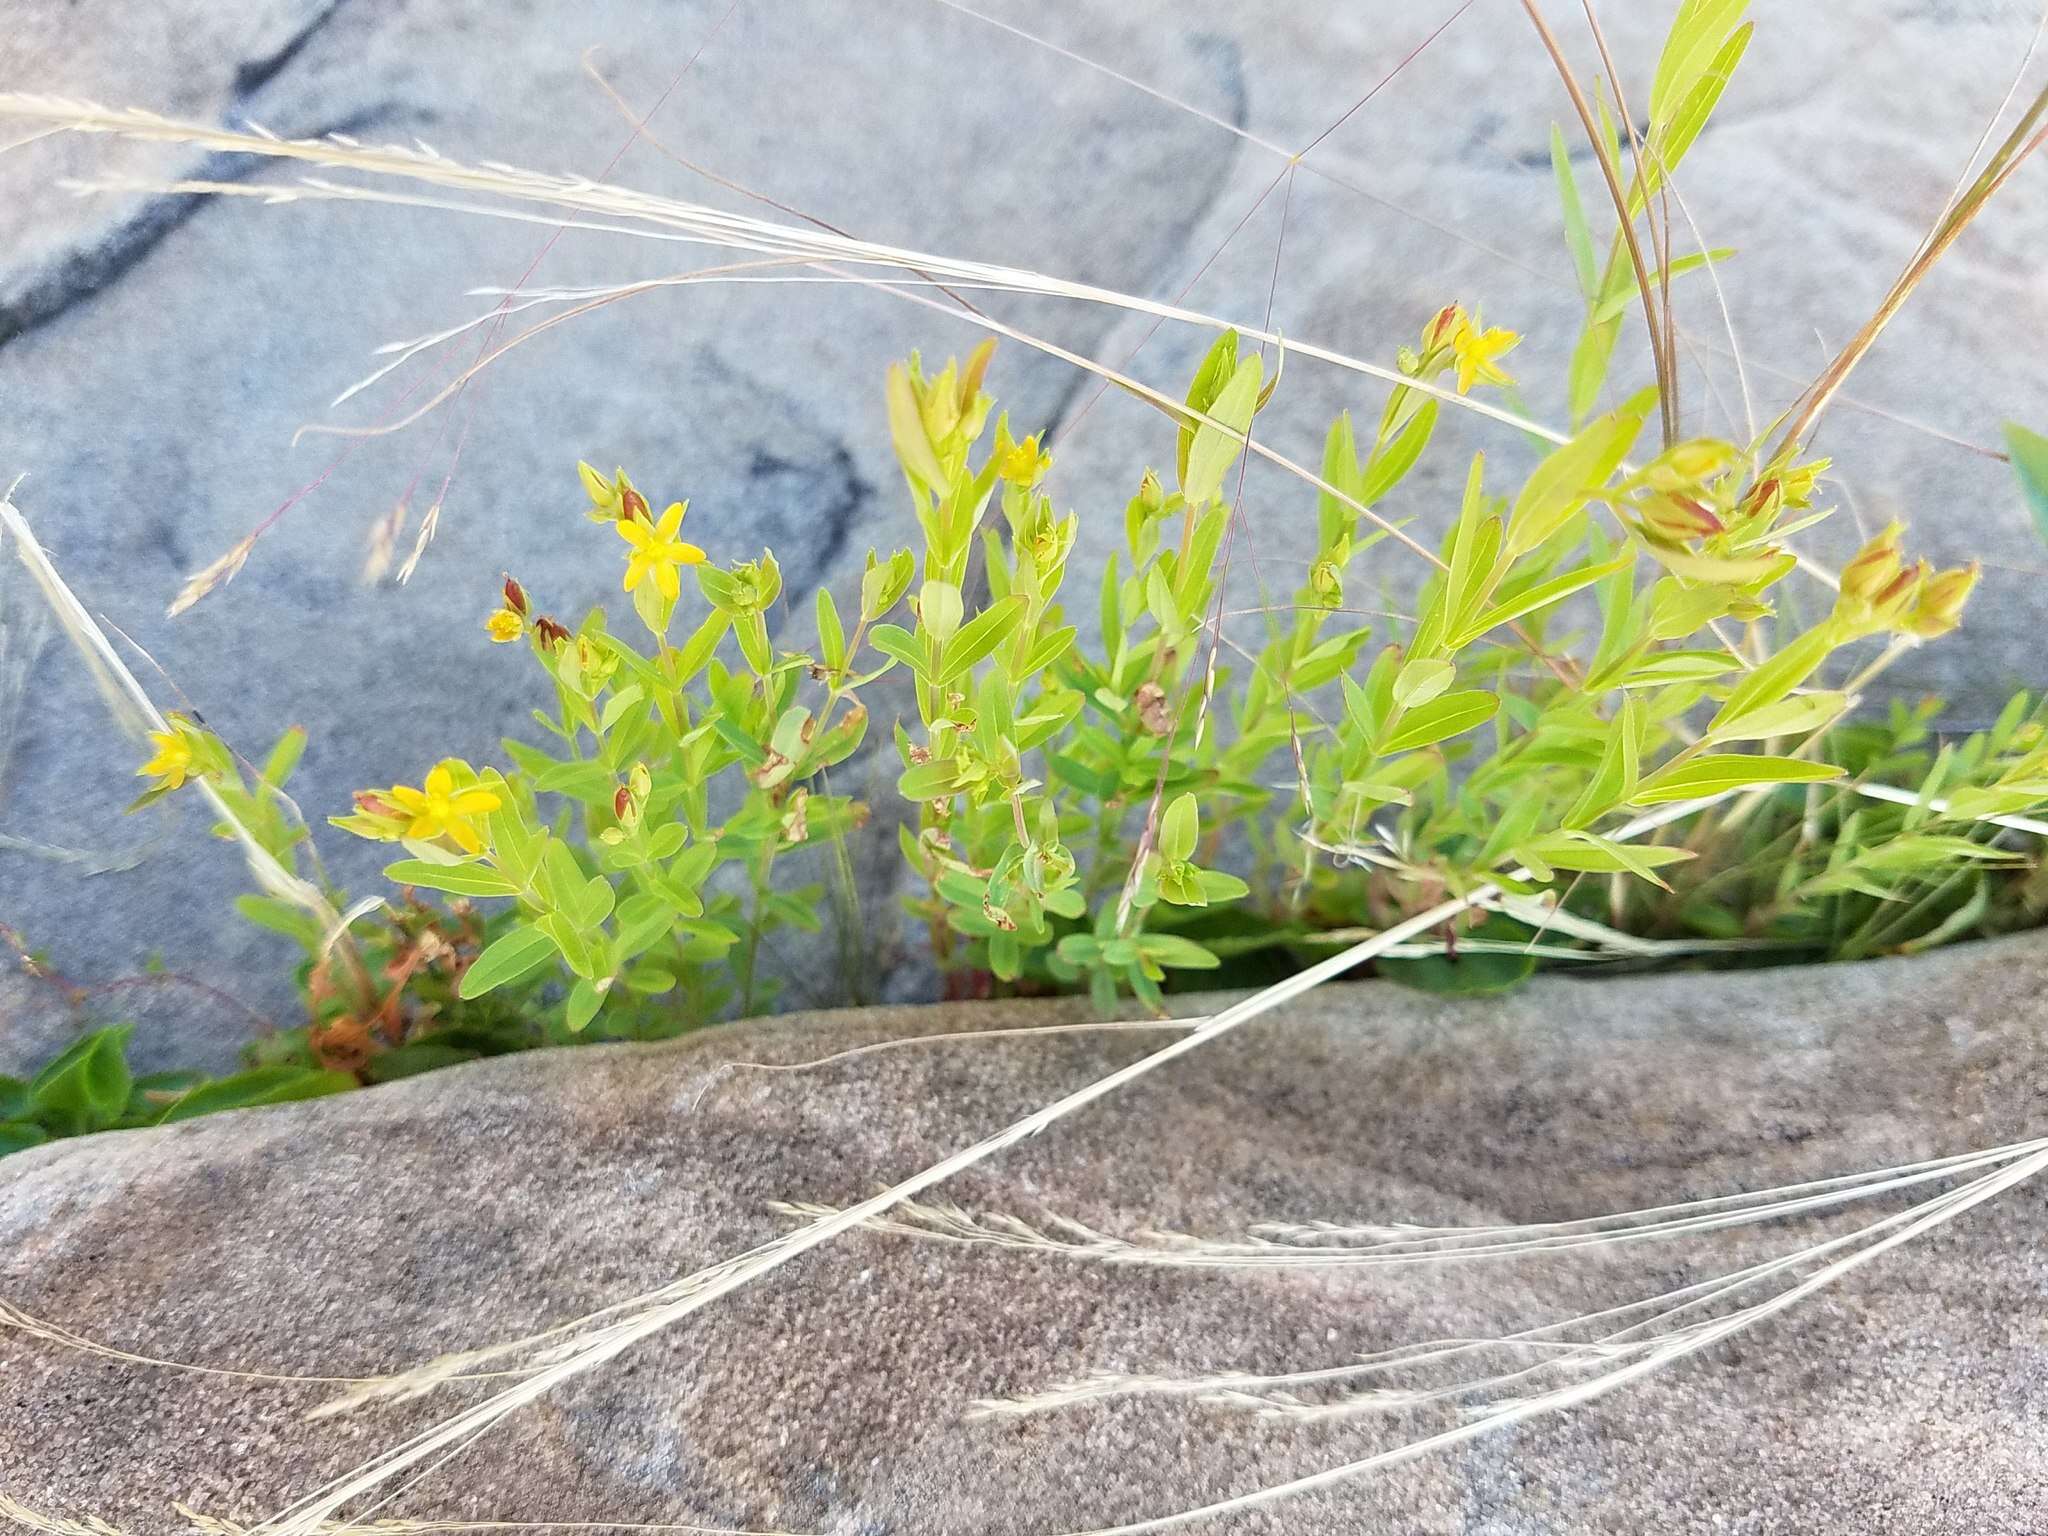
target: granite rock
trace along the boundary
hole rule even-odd
[[[97,1343],[162,1359],[280,1373],[374,1374],[581,1315],[787,1230],[769,1201],[852,1202],[1158,1045],[1152,1033],[976,1034],[1076,1019],[1065,1003],[794,1014],[659,1047],[608,1047],[503,1058],[334,1099],[44,1147],[0,1162],[0,1301]],[[1905,1208],[1896,1194],[1807,1219],[1575,1254],[1411,1269],[1198,1269],[1119,1265],[864,1231],[843,1236],[520,1412],[383,1513],[411,1518],[660,1521],[755,1529],[989,1536],[1086,1530],[1168,1513],[1353,1460],[1456,1421],[1433,1408],[1302,1423],[1179,1398],[1107,1399],[1028,1419],[972,1419],[972,1404],[1100,1370],[1174,1375],[1323,1368],[1428,1336],[1495,1334],[1694,1282]],[[1060,1216],[1121,1237],[1159,1230],[1233,1239],[1263,1221],[1482,1223],[1562,1220],[1929,1159],[2037,1136],[2043,1123],[2048,945],[2031,937],[1852,967],[1534,983],[1503,1000],[1451,1002],[1375,983],[1330,988],[1201,1049],[952,1181],[939,1197],[1041,1224]],[[2014,1187],[1758,1326],[1597,1402],[1257,1513],[1229,1530],[1699,1536],[1730,1531],[2012,1536],[2039,1531],[2048,1499],[2048,1273],[2040,1182]],[[460,1394],[309,1424],[297,1417],[332,1388],[214,1378],[112,1361],[0,1329],[0,1492],[47,1519],[103,1518],[127,1533],[179,1530],[171,1499],[220,1517],[258,1517],[465,1400]],[[793,1074],[730,1064],[798,1062],[920,1036]]]

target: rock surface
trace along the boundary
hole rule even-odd
[[[869,292],[817,287],[702,287],[645,297],[554,331],[500,363],[460,400],[402,435],[359,443],[289,438],[306,421],[383,422],[420,401],[401,384],[331,413],[325,403],[372,365],[371,348],[478,312],[469,285],[607,280],[671,270],[674,252],[424,210],[67,196],[57,179],[105,172],[276,177],[276,172],[101,139],[40,141],[0,157],[0,203],[25,213],[0,228],[0,480],[31,471],[21,500],[87,601],[119,623],[233,742],[254,753],[292,721],[312,731],[299,789],[316,817],[453,751],[483,758],[538,698],[530,674],[480,632],[499,569],[518,571],[547,606],[570,611],[616,591],[618,553],[576,516],[575,458],[626,464],[657,494],[693,497],[696,535],[723,559],[773,545],[795,593],[912,534],[888,454],[877,382],[892,357],[966,347],[972,330]],[[1551,380],[1577,321],[1544,144],[1568,105],[1515,7],[1286,7],[1256,14],[1225,0],[1062,6],[987,0],[989,20],[932,0],[866,6],[617,0],[567,7],[499,0],[177,0],[82,13],[66,0],[0,0],[0,87],[63,91],[287,133],[426,140],[445,153],[586,173],[753,209],[638,143],[578,63],[587,46],[669,149],[856,233],[1155,294],[1381,359],[1451,295],[1527,332],[1522,372]],[[1742,248],[1723,275],[1765,418],[1869,309],[1943,199],[2036,20],[2032,0],[1887,0],[1873,10],[1757,0],[1758,42],[1687,170],[1686,204],[1712,241]],[[1961,719],[1985,717],[2015,682],[2038,682],[2039,551],[2004,465],[1897,419],[1983,445],[2004,416],[2039,417],[2048,360],[2017,339],[2048,333],[2048,200],[2034,166],[1901,319],[1861,376],[1827,431],[1853,501],[1815,547],[1832,556],[1894,512],[1913,518],[1932,552],[1991,562],[1971,640],[1928,649],[1895,677],[1952,691]],[[85,981],[132,974],[151,953],[282,1017],[288,954],[226,913],[243,873],[187,808],[157,832],[115,822],[132,763],[67,652],[48,648],[27,679],[33,706],[0,757],[0,833],[81,854],[63,861],[0,846],[0,915]],[[1054,425],[1063,449],[1054,490],[1081,510],[1090,581],[1140,466],[1168,451],[1157,419],[1050,360],[1009,346],[992,380],[1021,423]],[[1002,317],[1177,389],[1203,341],[1135,315],[986,298]],[[1239,573],[1285,592],[1308,549],[1311,497],[1259,470],[1247,479]],[[1375,390],[1296,361],[1269,428],[1276,446],[1311,460],[1334,411],[1375,409]],[[359,583],[369,528],[402,499],[417,517],[444,499],[441,538],[409,588]],[[225,1065],[248,1030],[241,1014],[196,1007],[137,1035],[141,1060]],[[1462,422],[1395,510],[1432,529],[1454,501],[1465,447],[1522,453],[1514,435]],[[232,586],[174,623],[157,617],[183,580],[312,481]],[[1661,7],[1609,7],[1624,74],[1644,78]],[[1724,400],[1736,399],[1711,302],[1695,277],[1685,320]],[[329,845],[339,875],[367,887],[375,850]],[[23,1067],[44,1045],[0,1025],[0,1067]],[[1695,382],[1688,421],[1718,430],[1721,405]],[[1398,604],[1405,578],[1391,558],[1367,576]],[[34,602],[17,581],[0,587],[0,616]],[[1555,414],[1556,389],[1532,382],[1532,406]],[[1287,154],[1332,129],[1290,176]]]
[[[1071,1020],[1064,1004],[796,1015],[676,1044],[509,1057],[332,1100],[39,1149],[0,1163],[0,1301],[104,1345],[166,1359],[251,1370],[356,1376],[547,1326],[664,1282],[786,1230],[770,1200],[850,1203],[1158,1045],[1151,1033],[927,1040],[786,1074],[726,1067],[727,1062],[803,1062],[871,1043]],[[866,1232],[848,1234],[532,1405],[381,1514],[421,1518],[676,1521],[759,1530],[978,1536],[1081,1531],[1168,1513],[1352,1460],[1456,1421],[1434,1408],[1300,1424],[1179,1398],[1107,1399],[1025,1420],[968,1419],[970,1404],[1103,1369],[1173,1375],[1328,1367],[1420,1338],[1516,1329],[1719,1274],[1905,1208],[1895,1193],[1816,1219],[1542,1259],[1396,1269],[1143,1268]],[[1589,982],[1542,980],[1504,1000],[1455,1004],[1373,983],[1332,989],[1213,1043],[951,1182],[939,1195],[975,1210],[1132,1236],[1151,1228],[1229,1239],[1264,1221],[1476,1223],[1559,1220],[1889,1166],[2037,1136],[2048,1108],[2048,942],[2026,939],[1853,967]],[[2048,1201],[2037,1179],[1878,1259],[1783,1315],[1571,1414],[1531,1422],[1215,1529],[1577,1535],[1802,1531],[2009,1536],[2038,1532],[2048,1500]],[[46,1519],[102,1517],[126,1533],[178,1530],[173,1498],[216,1516],[259,1517],[466,1400],[460,1394],[308,1425],[295,1416],[331,1391],[121,1364],[0,1329],[0,1492]]]

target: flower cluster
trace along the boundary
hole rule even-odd
[[[1888,630],[1920,641],[1945,634],[1958,627],[1963,609],[1980,576],[1980,566],[1974,561],[1965,566],[1937,571],[1924,557],[1908,568],[1900,545],[1901,525],[1895,521],[1867,542],[1843,570],[1835,610],[1836,620],[1859,635]]]

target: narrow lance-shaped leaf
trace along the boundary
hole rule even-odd
[[[1632,804],[1645,805],[1674,802],[1767,785],[1820,783],[1839,778],[1844,770],[1835,766],[1802,759],[1745,754],[1705,754],[1654,773],[1641,782],[1631,797]]]
[[[1256,353],[1245,356],[1207,412],[1212,419],[1198,424],[1183,481],[1183,491],[1191,508],[1201,509],[1220,494],[1224,477],[1241,452],[1256,408],[1262,376],[1262,363]]]
[[[2044,542],[2048,542],[2048,438],[2008,421],[2002,429],[2014,472],[2027,505],[2037,534]]]
[[[1482,690],[1465,690],[1443,695],[1403,715],[1379,746],[1381,753],[1396,753],[1435,744],[1491,720],[1497,712],[1500,702],[1496,695]]]
[[[1431,437],[1439,415],[1439,402],[1428,397],[1389,440],[1376,447],[1358,484],[1356,498],[1362,505],[1370,507],[1397,486],[1415,465]]]
[[[1705,71],[1672,114],[1669,124],[1653,131],[1647,181],[1632,185],[1628,202],[1631,219],[1639,216],[1649,197],[1680,164],[1703,128],[1729,83],[1754,31],[1754,23],[1745,23],[1727,38]]]
[[[1591,323],[1602,324],[1619,319],[1637,299],[1632,267],[1622,271],[1623,280],[1616,289],[1603,296],[1593,308]],[[1737,253],[1735,249],[1723,247],[1704,252],[1695,252],[1673,258],[1664,272],[1672,279],[1733,258]]]
[[[1559,196],[1566,240],[1582,292],[1589,301],[1599,293],[1592,241],[1560,126],[1553,121],[1550,136],[1550,156]]]
[[[1508,521],[1507,552],[1511,559],[1541,545],[1596,494],[1625,458],[1656,399],[1655,390],[1643,390],[1622,407],[1591,422],[1570,441],[1549,454],[1531,474],[1515,502]]]
[[[548,961],[554,952],[554,946],[547,935],[536,927],[520,924],[489,944],[464,973],[458,991],[463,999],[475,999],[501,986],[521,980]]]
[[[1563,817],[1561,824],[1566,829],[1584,828],[1613,807],[1626,802],[1634,791],[1639,774],[1638,731],[1639,709],[1635,700],[1625,696],[1619,714],[1611,725],[1600,765],[1582,793]]]

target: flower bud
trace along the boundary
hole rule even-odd
[[[1725,525],[1711,509],[1695,498],[1662,492],[1651,492],[1637,504],[1637,511],[1646,529],[1654,536],[1668,543],[1682,543],[1691,539],[1708,538],[1725,531]]]
[[[1842,571],[1840,590],[1843,597],[1873,608],[1889,595],[1902,571],[1902,556],[1899,539],[1901,525],[1895,521],[1866,543]]]
[[[1422,344],[1425,352],[1433,352],[1449,344],[1465,320],[1465,313],[1461,305],[1454,303],[1443,308],[1424,326],[1422,333]]]
[[[1165,495],[1163,484],[1154,470],[1148,467],[1142,478],[1137,498],[1149,513],[1158,513],[1164,505]]]
[[[551,649],[567,641],[571,637],[568,629],[552,618],[545,616],[534,619],[533,628],[536,637],[543,647]]]
[[[1952,631],[1959,625],[1963,609],[1980,577],[1982,569],[1975,561],[1968,566],[1944,571],[1929,577],[1920,583],[1917,600],[1902,626],[1907,632],[1919,638],[1933,638]]]
[[[1333,608],[1340,606],[1343,600],[1342,571],[1334,559],[1326,558],[1316,562],[1310,570],[1308,585],[1313,600],[1322,607]]]
[[[504,579],[503,592],[506,609],[523,618],[529,614],[528,600],[520,584],[508,574]]]

